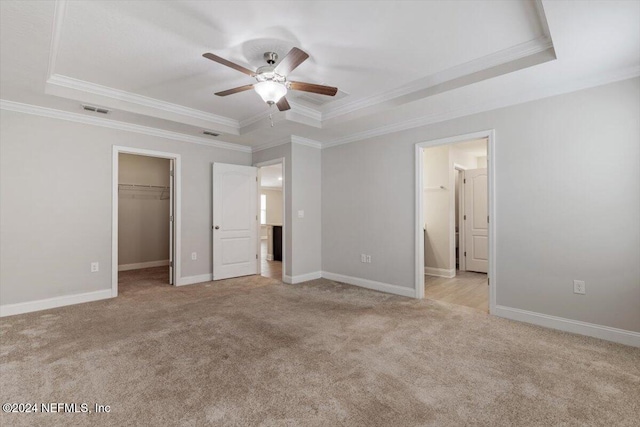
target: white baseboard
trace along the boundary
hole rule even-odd
[[[266,259],[268,261],[273,261],[274,259],[274,258],[273,254],[267,254]]]
[[[312,280],[318,279],[322,277],[322,274],[319,270],[315,272],[309,273],[301,275],[293,276],[283,275],[283,282],[290,284],[296,284],[301,283]]]
[[[182,277],[177,280],[176,286],[182,286],[200,283],[212,281],[213,280],[212,273],[200,275],[194,276]]]
[[[169,260],[161,260],[157,261],[152,261],[140,263],[124,264],[118,266],[118,271],[126,271],[139,269],[155,267],[168,266],[169,264]]]
[[[602,339],[640,348],[640,333],[606,326],[558,317],[519,309],[498,305],[491,313],[503,318],[535,324],[541,326],[584,335]]]
[[[43,310],[76,304],[112,298],[112,290],[110,289],[71,295],[51,298],[26,302],[21,303],[0,305],[0,317],[10,316],[25,313]]]
[[[322,272],[322,277],[331,280],[349,284],[387,293],[415,298],[415,289],[413,288],[403,287],[396,285],[379,282],[361,278],[354,277],[323,271]]]
[[[451,278],[455,277],[456,273],[456,269],[445,269],[429,267],[425,267],[423,272],[427,275],[447,278]]]

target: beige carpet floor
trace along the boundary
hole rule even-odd
[[[640,349],[633,348],[492,317],[477,311],[437,302],[392,296],[322,279],[295,286],[259,276],[175,288],[160,284],[167,278],[161,269],[124,276],[119,298],[0,319],[0,394],[2,402],[70,402],[111,405],[109,414],[1,414],[1,426],[111,425],[186,426],[218,425],[303,426],[586,426],[637,426],[640,409]]]

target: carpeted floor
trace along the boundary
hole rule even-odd
[[[111,413],[0,414],[1,426],[109,425],[188,426],[214,425],[311,426],[459,426],[464,425],[497,426],[563,425],[637,426],[640,409],[640,349],[496,318],[473,310],[442,303],[392,296],[322,279],[295,286],[258,276],[176,288],[160,284],[166,277],[153,273],[147,283],[123,282],[119,298],[0,319],[0,394],[2,402],[70,402],[111,405]]]

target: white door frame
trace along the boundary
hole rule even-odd
[[[173,284],[178,287],[181,267],[181,159],[180,154],[113,145],[112,180],[112,297],[118,296],[118,208],[119,154],[133,154],[174,160],[174,201],[175,205],[174,209],[173,246]]]
[[[281,280],[283,279],[286,271],[286,230],[288,229],[286,205],[286,187],[287,183],[286,178],[285,157],[283,157],[257,163],[256,162],[253,166],[258,168],[259,178],[261,174],[260,168],[277,164],[282,164],[282,210],[283,216],[282,220],[283,225],[282,236],[282,276]],[[258,275],[261,275],[261,268],[262,258],[260,236],[260,231],[258,234],[257,243],[260,256],[258,267]],[[258,199],[260,196],[260,183],[258,183]],[[260,215],[260,204],[259,202],[257,207],[258,211],[257,214]]]
[[[466,167],[454,163],[454,170],[459,173],[458,179],[459,179],[458,188],[454,189],[454,199],[455,197],[455,190],[458,190],[458,203],[459,211],[458,209],[459,239],[458,243],[459,255],[459,271],[466,271],[466,266],[465,259],[460,252],[460,249],[464,247],[465,239],[465,234],[462,227],[464,219],[465,199],[462,185],[465,178]],[[455,263],[455,219],[454,217],[452,224],[452,238],[454,242],[452,256]],[[455,207],[453,210],[453,215],[455,216]],[[454,208],[455,206],[455,199],[454,201]]]
[[[477,139],[487,138],[488,197],[489,215],[490,220],[488,233],[489,241],[489,266],[488,270],[489,286],[489,312],[494,314],[496,306],[496,290],[497,286],[496,267],[496,220],[495,171],[496,167],[495,156],[495,132],[493,129],[417,143],[415,147],[415,166],[416,170],[415,189],[415,267],[415,296],[420,299],[424,298],[424,234],[422,230],[424,222],[423,191],[424,164],[423,157],[423,148],[445,145]]]

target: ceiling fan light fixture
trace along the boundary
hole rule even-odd
[[[287,88],[284,84],[272,81],[265,81],[254,84],[254,88],[255,90],[261,97],[266,103],[277,103],[281,98],[285,96],[287,92]]]

